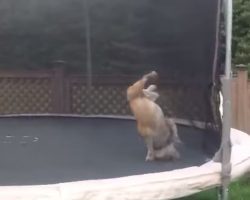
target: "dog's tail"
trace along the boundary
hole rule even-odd
[[[166,117],[165,120],[169,127],[170,127],[171,135],[171,141],[176,144],[181,144],[182,142],[179,137],[178,134],[178,130],[176,124],[173,119],[169,118]]]

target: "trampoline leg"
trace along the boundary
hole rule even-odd
[[[228,187],[222,187],[224,186],[218,188],[218,190],[217,195],[218,193],[218,200],[228,200],[229,198],[229,191]]]

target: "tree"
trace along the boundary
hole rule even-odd
[[[233,49],[232,47],[233,64],[242,64],[246,65],[249,69],[250,72],[250,0],[234,0],[233,31]]]

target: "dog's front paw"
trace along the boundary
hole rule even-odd
[[[158,75],[156,71],[153,71],[149,73],[144,75],[143,78],[145,78],[147,80],[157,80],[158,79]]]

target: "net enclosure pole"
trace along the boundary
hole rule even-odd
[[[89,4],[88,0],[84,0],[84,7],[85,21],[86,37],[85,35],[86,43],[86,58],[87,76],[87,86],[90,88],[92,85],[92,63],[91,46],[91,34],[90,27],[89,10]]]
[[[223,116],[222,129],[221,158],[222,169],[221,180],[222,183],[221,188],[221,200],[229,200],[228,193],[228,188],[230,183],[231,171],[231,142],[230,138],[231,124],[231,56],[232,34],[232,26],[233,8],[233,4],[232,0],[224,0],[224,7],[223,5],[225,18],[226,40],[226,45],[225,66],[225,70],[224,74],[221,79],[222,83],[223,103]]]
[[[231,48],[232,44],[232,29],[233,11],[233,0],[224,0],[224,10],[226,30],[226,55],[225,60],[226,58],[225,67],[225,78],[230,79],[231,79],[231,58],[232,52]]]

